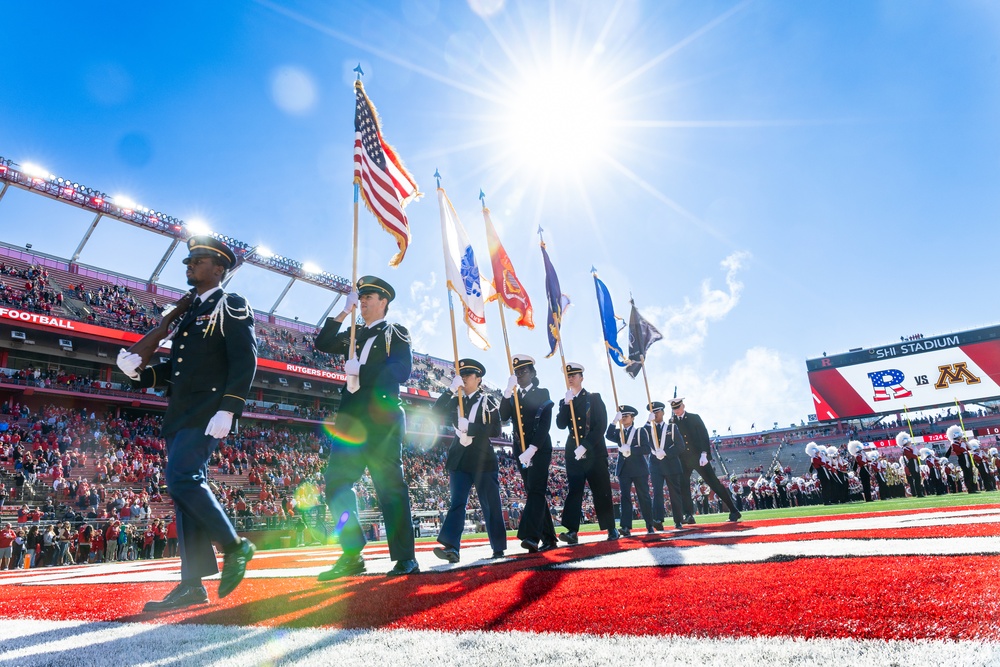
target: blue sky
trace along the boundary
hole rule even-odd
[[[482,187],[501,236],[538,310],[545,302],[536,227],[542,224],[552,259],[572,304],[563,330],[567,357],[587,366],[586,385],[612,399],[589,267],[596,266],[625,318],[629,295],[668,338],[650,349],[650,379],[655,399],[678,391],[719,432],[797,422],[812,411],[804,358],[891,342],[911,333],[936,334],[995,323],[994,269],[987,249],[996,245],[1000,196],[1000,6],[990,2],[573,2],[481,0],[321,3],[261,2],[88,3],[6,6],[0,28],[7,64],[0,76],[0,154],[187,220],[199,218],[215,230],[342,275],[351,275],[353,69],[360,60],[387,139],[398,149],[426,196],[408,208],[414,240],[400,269],[386,267],[395,245],[366,212],[361,213],[360,272],[382,275],[399,290],[390,315],[410,326],[418,351],[452,356],[433,170],[437,169],[486,269],[485,238],[477,194]],[[70,256],[92,216],[13,190],[0,203],[0,239],[62,256]],[[80,260],[148,277],[167,242],[117,223],[104,221]],[[546,360],[544,329],[510,331],[513,350],[537,357],[542,383],[563,394],[557,359]],[[233,283],[258,310],[269,310],[285,280],[248,268]],[[486,310],[493,349],[481,354],[460,336],[460,355],[481,357],[493,382],[502,385],[507,374],[495,305]],[[320,290],[297,285],[277,313],[315,321],[330,302]],[[620,401],[644,405],[642,383],[617,374]],[[184,284],[177,258],[162,277],[168,285]]]

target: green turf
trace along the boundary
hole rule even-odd
[[[966,493],[916,498],[895,499],[870,503],[855,502],[844,505],[814,505],[794,508],[750,511],[743,512],[742,522],[751,522],[755,520],[841,515],[904,510],[972,506],[1000,506],[1000,492],[991,492],[972,495]],[[728,514],[723,514],[696,515],[697,524],[709,524],[727,521]],[[587,524],[580,527],[580,532],[598,532],[601,528],[596,524]],[[462,539],[487,538],[486,533],[464,533]],[[644,523],[640,520],[634,520],[633,531],[645,531]],[[419,538],[416,542],[434,542],[435,537]],[[507,535],[511,537],[516,535],[516,531],[508,531]],[[665,527],[671,528],[669,519]]]

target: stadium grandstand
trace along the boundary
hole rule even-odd
[[[60,525],[75,557],[91,560],[169,553],[172,506],[161,481],[166,457],[158,426],[167,399],[153,390],[135,390],[113,362],[120,348],[130,346],[157,323],[163,307],[177,300],[186,290],[159,283],[158,276],[176,246],[192,233],[182,220],[122,202],[113,203],[101,192],[48,175],[30,174],[0,157],[0,198],[12,186],[95,213],[95,219],[72,257],[58,257],[0,241],[0,519],[35,529],[35,544],[49,524]],[[224,236],[246,263],[287,276],[290,282],[272,309],[255,313],[259,360],[251,394],[237,434],[220,443],[209,472],[217,495],[242,530],[258,533],[254,540],[262,546],[325,541],[329,533],[323,499],[323,469],[344,376],[343,360],[315,349],[316,326],[273,314],[293,281],[308,282],[331,292],[330,312],[350,282]],[[811,479],[807,442],[843,450],[850,440],[885,441],[884,455],[899,457],[890,442],[905,424],[892,417],[807,423],[746,434],[713,434],[717,466],[729,484],[738,485],[749,507],[769,507],[761,480]],[[407,425],[404,465],[418,531],[435,533],[448,506],[447,444],[429,409],[454,372],[452,362],[415,353],[413,374],[401,388]],[[170,237],[170,247],[147,278],[125,275],[108,267],[89,266],[78,261],[92,230],[105,217]],[[1000,430],[1000,415],[993,404],[912,421],[913,435],[943,434],[948,426],[958,423],[992,447]],[[515,528],[525,494],[510,447],[510,427],[494,443],[501,454],[501,495],[509,528]],[[356,487],[370,536],[380,536],[380,514],[371,479],[363,478]],[[567,486],[561,450],[555,456],[548,492],[555,512],[561,509]],[[701,512],[720,511],[719,502],[694,479],[691,490]],[[58,532],[37,553],[45,564],[63,560]],[[468,513],[470,531],[481,527],[482,518],[474,495]],[[805,483],[796,502],[820,502],[814,488]],[[588,490],[583,513],[592,520],[595,512]],[[123,550],[107,548],[113,532],[123,543]],[[612,483],[618,508],[618,485]]]

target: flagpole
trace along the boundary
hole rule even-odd
[[[352,290],[357,289],[358,273],[359,220],[360,177],[355,177],[354,182],[353,215],[353,238],[352,261],[352,280],[351,284]],[[354,360],[356,356],[356,304],[350,310],[350,334],[349,359]],[[360,85],[361,76],[363,72],[360,64],[353,70],[357,73],[356,85]]]
[[[449,310],[453,343],[454,362],[456,377],[460,377],[460,370],[458,353],[456,328],[452,294],[450,289],[448,290]],[[456,394],[458,401],[458,417],[464,417],[463,394],[463,390],[461,387]]]
[[[560,311],[558,324],[555,335],[560,355],[561,363],[566,389],[570,389],[563,346],[561,338],[561,329],[562,323],[561,318],[562,314]],[[576,421],[575,410],[573,401],[569,401],[574,439],[578,448],[581,444]],[[540,226],[538,232],[540,239],[540,245],[544,250],[545,244],[542,235],[543,231]],[[561,295],[556,296],[561,300]]]
[[[509,372],[512,376],[514,373],[513,365],[505,319],[502,300],[499,296],[499,291],[496,287],[497,283],[497,276],[493,270],[493,278],[494,289],[498,295],[496,299],[498,307]],[[520,406],[519,395],[516,387],[513,392],[515,407],[515,419],[518,429],[520,446],[523,453],[527,446],[524,440],[524,434]],[[482,209],[484,216],[484,227],[486,223],[486,215],[489,213],[485,203],[485,193],[480,189],[480,198],[482,205]],[[494,262],[490,262],[492,272]]]
[[[449,311],[453,346],[454,364],[456,377],[460,377],[460,371],[456,327],[453,302],[452,291],[446,284],[446,289],[448,296]],[[458,399],[458,418],[464,417],[463,390],[460,388],[456,395]],[[441,185],[441,177],[439,172],[436,168],[434,175],[439,193],[443,192]],[[445,240],[443,227],[442,230],[442,239],[443,257],[448,257],[446,238]],[[442,205],[439,197],[439,206]]]
[[[616,414],[619,412],[619,404],[611,359],[610,347],[605,337],[604,328],[604,323],[602,318],[601,323],[601,334],[606,350],[606,360],[608,365],[609,375],[611,383]],[[620,446],[624,444],[624,429],[618,424]],[[596,282],[597,277],[597,273],[592,266],[592,273]],[[600,302],[598,302],[599,310],[598,308],[599,320],[602,316],[600,306]]]

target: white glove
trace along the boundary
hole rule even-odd
[[[232,426],[234,415],[232,412],[224,411],[220,410],[212,417],[205,431],[205,434],[216,439],[223,439],[228,435]]]
[[[702,451],[699,461],[699,466],[702,467],[706,466],[708,463],[708,457],[707,453],[703,452]]]
[[[627,445],[621,445],[619,450],[622,456],[628,458],[631,454],[631,450],[630,446],[626,444]]]
[[[139,354],[130,353],[122,347],[119,353],[116,361],[117,365],[124,374],[133,379],[139,379],[138,369],[142,364],[142,360]]]
[[[359,298],[356,290],[353,288],[346,298],[344,307],[341,314],[347,315],[357,306]]]
[[[463,431],[456,429],[460,444],[464,447],[467,447],[471,445],[473,441],[473,438]]]
[[[612,423],[616,425],[620,424],[621,421],[623,416],[621,412],[619,410],[614,416]]]
[[[524,468],[530,467],[532,459],[534,455],[537,451],[537,446],[531,445],[519,456],[519,460]]]
[[[345,363],[344,369],[346,374],[349,375],[358,376],[360,372],[360,361],[356,359],[348,359]]]
[[[655,415],[653,411],[649,411],[647,419],[647,423],[653,423],[655,420]]]
[[[586,454],[586,450],[585,446],[581,445],[574,450],[574,455],[577,460],[582,460]]]
[[[566,394],[564,398],[564,402],[568,405],[572,402],[575,396],[575,395],[572,390],[567,390]]]
[[[665,458],[665,450],[663,449],[658,448],[654,448],[653,451],[654,456],[659,460],[661,460]]]
[[[464,417],[458,417],[458,430],[462,431],[463,433],[467,433],[469,428],[469,420]]]
[[[458,390],[464,386],[464,383],[460,375],[453,378],[448,390],[454,394],[458,392]]]
[[[518,385],[517,379],[516,375],[510,375],[507,385],[503,392],[504,399],[509,399]]]

